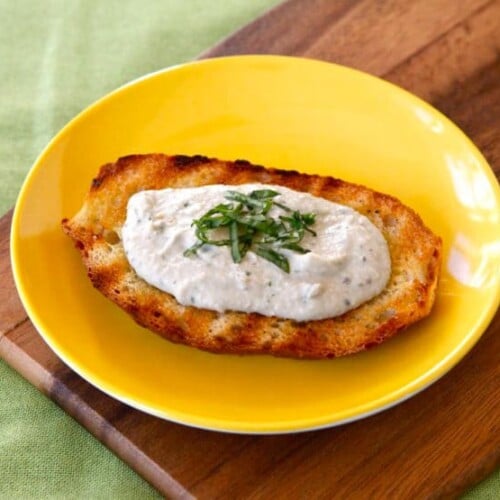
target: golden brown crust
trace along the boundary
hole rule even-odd
[[[257,166],[243,160],[229,162],[198,156],[171,156],[153,154],[122,157],[115,163],[104,165],[93,182],[82,209],[71,220],[63,219],[63,229],[74,241],[81,254],[91,280],[95,287],[134,317],[137,322],[172,341],[219,353],[266,353],[282,356],[310,358],[331,358],[354,353],[381,343],[399,331],[429,314],[434,301],[441,260],[441,240],[426,227],[416,213],[391,196],[333,178]],[[128,198],[139,190],[219,184],[241,184],[255,182],[281,185],[350,206],[368,217],[382,232],[388,243],[392,264],[391,278],[385,290],[375,298],[337,318],[298,323],[291,320],[237,312],[220,313],[181,305],[170,295],[144,282],[130,267],[117,234],[125,221]]]

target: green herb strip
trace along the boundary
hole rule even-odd
[[[184,256],[193,256],[203,245],[229,246],[234,263],[240,263],[248,251],[250,251],[274,264],[285,272],[290,273],[288,258],[278,250],[286,249],[303,254],[310,251],[300,245],[306,231],[316,237],[315,232],[309,227],[315,224],[315,214],[296,211],[273,200],[280,193],[267,189],[253,191],[248,195],[234,191],[227,191],[224,196],[230,203],[220,204],[205,213],[201,218],[193,220],[192,224],[195,228],[195,234],[198,240],[195,244],[184,252]],[[208,233],[219,228],[228,228],[228,238],[214,238]],[[287,215],[281,215],[277,218],[267,215],[273,206],[280,208]]]

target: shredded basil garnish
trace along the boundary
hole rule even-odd
[[[316,237],[315,232],[309,227],[315,224],[315,214],[296,211],[274,200],[279,193],[270,189],[254,190],[248,195],[234,191],[227,191],[223,197],[231,203],[222,203],[209,210],[201,217],[192,221],[198,241],[184,252],[185,257],[196,254],[197,250],[205,245],[229,246],[232,258],[235,263],[240,263],[248,251],[250,251],[274,264],[285,272],[289,273],[289,262],[285,255],[278,250],[286,249],[303,254],[310,251],[300,245],[306,231]],[[222,228],[227,228],[227,237],[214,238],[212,231]],[[287,214],[271,217],[269,212],[274,205]]]

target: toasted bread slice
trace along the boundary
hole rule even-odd
[[[406,327],[429,314],[435,298],[441,258],[441,240],[426,227],[418,215],[395,198],[338,179],[283,170],[269,169],[242,161],[229,162],[198,156],[171,156],[153,154],[122,157],[115,163],[104,165],[94,180],[81,210],[71,219],[62,221],[64,230],[75,242],[94,286],[133,317],[139,324],[150,329],[171,341],[218,353],[267,353],[280,356],[307,358],[329,358],[355,353],[379,344]],[[300,323],[292,320],[233,311],[221,313],[179,304],[173,296],[150,285],[138,277],[127,261],[118,233],[126,218],[127,201],[134,192],[147,189],[176,188],[216,184],[236,185],[251,182],[277,184],[349,206],[368,217],[387,239],[392,263],[391,277],[384,291],[366,303],[338,317]]]

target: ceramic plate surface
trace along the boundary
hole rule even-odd
[[[377,78],[343,67],[316,61],[274,56],[243,56],[195,62],[152,74],[115,91],[81,113],[58,134],[41,155],[24,183],[15,212],[12,231],[12,259],[17,286],[30,318],[51,348],[76,372],[108,394],[146,412],[189,425],[225,431],[258,433],[289,432],[334,425],[369,415],[412,396],[447,372],[471,349],[489,323],[499,304],[499,227],[500,201],[498,184],[485,160],[463,133],[435,109],[406,92]],[[430,317],[373,350],[338,360],[306,361],[259,356],[216,355],[173,344],[136,325],[132,319],[92,288],[73,243],[61,232],[60,219],[75,214],[100,166],[127,154],[152,152],[175,154],[200,154],[223,159],[246,159],[259,164],[343,178],[395,196],[414,209],[444,241],[444,263],[437,301]]]

